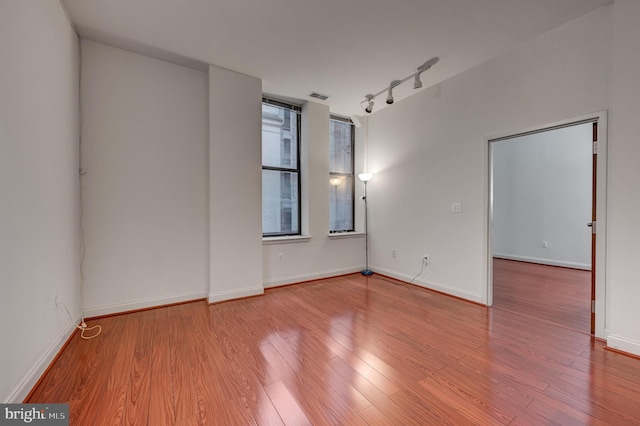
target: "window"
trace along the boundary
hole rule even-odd
[[[354,126],[351,120],[332,115],[329,123],[330,129],[330,149],[329,154],[330,166],[329,170],[330,194],[330,232],[354,231],[354,141],[355,137]]]
[[[263,236],[275,236],[300,235],[300,169],[299,162],[300,126],[300,107],[263,98],[262,111],[262,221]]]

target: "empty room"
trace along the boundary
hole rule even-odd
[[[0,384],[0,424],[285,425],[428,425],[628,425],[640,423],[640,282],[635,263],[640,256],[640,166],[640,54],[640,3],[634,0],[401,0],[390,2],[187,0],[2,0],[0,4]]]

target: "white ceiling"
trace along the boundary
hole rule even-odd
[[[427,60],[435,56],[440,57],[440,62],[422,75],[423,89],[446,79],[542,34],[612,0],[128,0],[62,0],[81,36],[99,42],[191,66],[207,63],[261,78],[264,93],[305,100],[313,90],[331,96],[326,102],[333,113],[345,115],[364,115],[361,102],[366,94],[381,91],[393,80],[406,77]],[[394,91],[396,101],[415,93],[411,80]],[[385,104],[384,95],[376,99],[374,113]]]

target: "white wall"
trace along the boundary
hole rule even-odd
[[[421,257],[429,253],[431,262],[416,283],[478,302],[483,302],[487,280],[487,210],[488,170],[487,137],[579,116],[608,108],[611,34],[610,7],[604,7],[575,20],[507,54],[494,59],[438,85],[371,115],[369,119],[369,170],[377,174],[369,186],[372,263],[374,270],[408,280],[420,271]],[[451,213],[451,205],[454,201],[462,203],[462,213]],[[391,249],[397,249],[397,258],[391,256]]]
[[[299,239],[266,239],[263,244],[263,279],[265,287],[269,287],[349,273],[362,270],[364,266],[364,239],[361,233],[329,237],[329,107],[318,103],[308,102],[303,106],[302,119],[302,147],[301,151],[302,181],[302,230],[304,235],[311,238]],[[361,182],[356,181],[356,229],[361,230],[362,201],[360,199],[362,188]],[[357,131],[356,144],[356,173],[362,170],[361,135]]]
[[[209,71],[210,167],[210,286],[209,301],[214,302],[263,293],[261,269],[262,262],[261,239],[262,232],[261,175],[261,107],[262,91],[261,80],[210,65]]]
[[[84,303],[86,315],[92,316],[205,297],[208,287],[208,120],[207,111],[208,93],[206,73],[143,56],[83,39],[82,44],[82,117],[83,121],[82,166],[87,172],[82,178],[82,188],[86,245]]]
[[[78,320],[80,311],[79,239],[78,126],[78,40],[58,1],[5,0],[0,3],[0,180],[0,339],[0,402],[21,402],[73,330],[73,326],[62,304],[56,307],[56,300],[67,305],[74,320]]]
[[[608,230],[609,240],[609,267],[607,271],[608,300],[610,300],[610,335],[608,339],[609,346],[640,355],[640,311],[637,306],[640,299],[640,280],[637,267],[640,256],[640,223],[639,219],[640,205],[640,168],[638,162],[640,158],[640,57],[637,44],[640,39],[640,2],[629,0],[616,0],[613,6],[613,58],[610,162]]]
[[[492,143],[493,185],[493,256],[502,258],[585,269],[591,269],[591,229],[585,225],[591,221],[592,202],[592,124],[588,123],[509,139]]]

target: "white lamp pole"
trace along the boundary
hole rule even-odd
[[[364,183],[364,194],[363,198],[365,205],[365,250],[366,264],[365,268],[361,273],[362,275],[367,276],[373,275],[373,271],[370,270],[368,260],[369,260],[368,253],[368,217],[367,194],[367,182],[370,181],[373,176],[373,173],[360,173],[358,176],[360,180]]]

